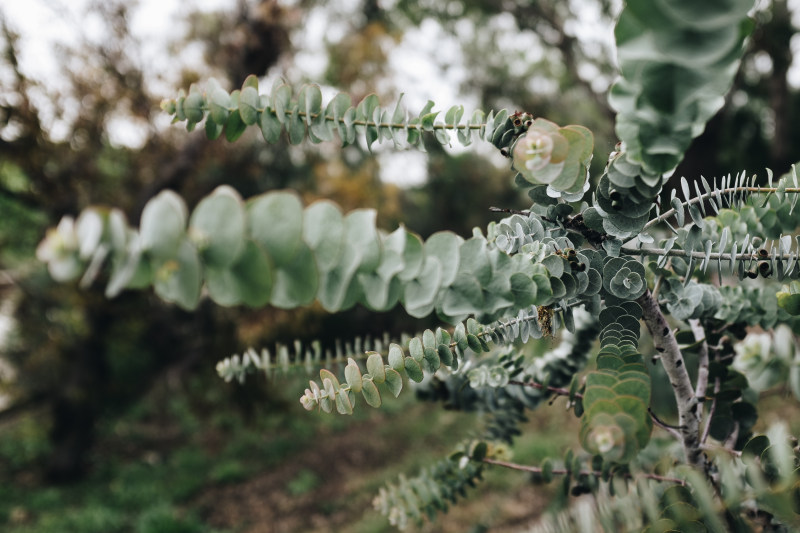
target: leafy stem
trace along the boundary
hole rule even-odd
[[[791,253],[779,254],[775,254],[764,256],[756,252],[744,252],[734,255],[730,253],[716,252],[691,251],[672,248],[673,249],[657,248],[637,248],[623,247],[619,250],[621,254],[639,256],[643,255],[650,256],[665,257],[663,256],[705,259],[738,260],[756,260],[770,258],[789,261],[797,258],[797,254]]]
[[[729,197],[739,193],[774,193],[778,192],[789,193],[800,193],[800,188],[785,188],[781,189],[772,187],[768,188],[761,187],[739,186],[710,191],[683,202],[685,207],[703,202],[714,197],[721,198],[723,194]],[[671,208],[645,224],[642,231],[645,231],[649,228],[668,219],[671,216],[675,215],[677,209]]]

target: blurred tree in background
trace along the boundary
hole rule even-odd
[[[359,145],[308,150],[285,142],[271,148],[259,142],[240,142],[230,146],[164,127],[158,101],[198,79],[214,76],[226,87],[238,87],[249,73],[301,83],[310,77],[324,86],[350,93],[355,101],[374,91],[386,102],[400,97],[397,87],[414,87],[409,77],[424,55],[424,76],[444,81],[455,100],[486,109],[509,107],[565,123],[578,118],[595,133],[597,153],[607,154],[615,143],[612,116],[604,95],[614,75],[610,46],[611,19],[617,2],[597,0],[382,2],[376,0],[348,3],[314,1],[234,0],[226,11],[187,11],[185,37],[171,44],[173,78],[154,80],[139,52],[142,44],[130,29],[133,3],[117,0],[91,4],[87,9],[103,23],[107,37],[100,42],[83,37],[77,45],[58,49],[59,85],[29,77],[19,61],[21,42],[13,23],[0,8],[0,308],[13,315],[16,328],[0,353],[6,371],[0,390],[9,400],[0,422],[31,413],[50,430],[46,462],[38,465],[52,481],[74,481],[85,473],[99,420],[113,420],[166,377],[178,382],[187,374],[211,374],[211,364],[234,348],[318,337],[325,345],[354,334],[413,331],[422,324],[399,315],[375,317],[358,308],[330,318],[317,310],[301,311],[222,309],[207,304],[191,315],[138,292],[107,301],[100,291],[54,284],[33,257],[44,228],[92,203],[122,207],[130,221],[136,221],[145,202],[165,187],[177,190],[191,205],[224,181],[246,197],[268,190],[288,187],[298,190],[306,201],[325,196],[346,209],[374,206],[384,229],[403,223],[424,237],[444,228],[464,234],[494,218],[472,206],[526,207],[526,199],[513,189],[502,158],[445,150],[432,143],[425,158],[413,153],[410,165],[380,152],[376,158]],[[759,169],[769,166],[779,175],[789,167],[789,147],[798,137],[798,92],[786,76],[794,59],[787,44],[796,33],[786,1],[774,1],[759,14],[765,21],[754,38],[727,104],[693,145],[676,175],[697,176],[700,169]],[[113,130],[121,122],[132,123],[143,139],[133,147],[113,142]],[[203,68],[181,64],[179,51],[192,45],[203,50]],[[252,383],[245,389],[228,389],[233,396],[258,395],[269,403],[279,401]],[[409,180],[411,187],[382,182],[383,173]],[[54,122],[67,131],[52,132]],[[606,162],[596,157],[595,171]]]

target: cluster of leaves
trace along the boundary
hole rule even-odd
[[[583,447],[592,454],[601,456],[605,460],[624,464],[632,461],[649,442],[652,424],[649,412],[651,386],[650,377],[641,355],[637,351],[642,308],[634,302],[626,301],[617,306],[606,307],[600,314],[600,324],[602,328],[600,333],[601,349],[597,356],[597,370],[589,373],[586,378],[582,399],[583,414],[580,435]]]
[[[588,169],[594,146],[593,134],[587,128],[577,125],[561,127],[550,121],[524,113],[509,114],[506,110],[486,113],[477,109],[465,123],[463,106],[452,106],[444,114],[444,121],[437,120],[441,112],[433,111],[434,103],[430,100],[420,113],[413,116],[402,106],[402,96],[392,110],[382,108],[376,95],[370,94],[354,107],[348,94],[338,92],[323,109],[322,89],[315,84],[303,85],[295,96],[291,87],[278,79],[269,94],[259,94],[257,77],[249,76],[241,89],[228,93],[213,79],[204,90],[193,84],[188,95],[182,92],[176,99],[162,101],[162,109],[174,116],[174,121],[186,121],[189,132],[205,119],[205,132],[209,139],[216,139],[224,132],[228,141],[235,141],[251,124],[259,127],[265,140],[275,144],[284,129],[292,144],[299,144],[307,137],[313,143],[333,141],[336,134],[343,145],[352,144],[362,137],[369,149],[374,142],[391,141],[395,147],[412,146],[424,150],[423,133],[429,131],[440,144],[450,145],[452,132],[462,146],[471,145],[474,135],[493,144],[505,154],[512,157],[514,166],[528,185],[545,185],[549,190],[574,200],[583,195],[588,185]]]
[[[382,108],[376,94],[369,94],[354,107],[349,95],[339,92],[324,106],[321,87],[313,84],[303,85],[295,95],[292,87],[281,80],[276,81],[269,94],[259,94],[258,78],[250,75],[240,89],[229,93],[214,80],[210,80],[204,90],[194,84],[187,93],[181,92],[176,99],[162,101],[162,109],[174,117],[174,121],[185,121],[190,132],[199,123],[205,121],[205,130],[209,139],[216,139],[224,132],[227,140],[233,142],[250,126],[257,126],[268,143],[276,143],[284,129],[292,144],[299,144],[307,138],[314,143],[334,140],[336,134],[343,145],[352,144],[362,137],[369,149],[374,142],[391,141],[396,146],[413,146],[424,150],[423,133],[430,132],[437,141],[446,146],[452,142],[449,132],[453,132],[461,145],[471,145],[474,135],[501,146],[514,138],[507,134],[514,128],[506,110],[486,114],[478,109],[464,122],[464,106],[452,106],[443,114],[444,121],[438,119],[441,112],[432,110],[435,104],[431,101],[416,115],[410,115],[399,99],[393,109]],[[557,159],[552,163],[559,164],[563,161]],[[518,125],[516,135],[522,132]]]
[[[743,43],[751,28],[744,15],[753,3],[747,0],[712,6],[688,0],[651,2],[644,0],[636,0],[627,3],[616,24],[615,33],[621,75],[610,90],[609,103],[617,111],[616,131],[624,149],[618,153],[612,153],[606,171],[599,181],[593,207],[585,216],[591,228],[622,238],[638,235],[648,221],[653,202],[661,190],[664,177],[676,168],[692,139],[702,132],[708,119],[719,110],[739,64]]]
[[[615,30],[617,54],[621,76],[610,90],[609,100],[616,113],[616,133],[625,146],[625,159],[632,165],[640,166],[645,175],[657,176],[675,169],[692,140],[702,132],[707,121],[721,108],[740,61],[744,40],[752,29],[752,22],[745,16],[753,4],[751,0],[733,0],[714,4],[689,0],[630,0],[620,15]]]
[[[599,180],[592,208],[586,210],[584,218],[588,227],[622,239],[637,235],[649,219],[653,204],[653,200],[661,190],[663,179],[660,174],[651,175],[646,173],[640,165],[631,162],[625,153],[612,154],[605,171]]]
[[[526,420],[525,412],[536,408],[554,393],[550,391],[568,387],[570,405],[576,404],[579,382],[576,376],[586,363],[591,353],[592,345],[599,332],[599,323],[593,316],[580,319],[575,333],[565,331],[557,347],[532,360],[510,345],[487,357],[470,356],[457,370],[437,373],[414,388],[418,398],[430,401],[440,401],[449,408],[465,411],[481,411],[487,414],[486,427],[482,437],[487,440],[511,443],[514,437],[520,434],[519,424]]]
[[[513,165],[523,178],[535,185],[547,185],[558,191],[574,194],[583,192],[588,176],[588,168],[593,152],[593,134],[583,126],[572,125],[561,128],[552,122],[540,118],[532,121],[525,134],[516,139],[511,152],[513,156]]]
[[[765,391],[776,386],[786,385],[787,381],[795,398],[800,400],[800,350],[795,339],[791,328],[785,324],[781,324],[773,329],[771,333],[752,333],[748,335],[733,347],[735,353],[734,368],[746,376],[751,389],[757,392]]]
[[[649,533],[675,531],[723,533],[729,531],[753,531],[752,522],[754,518],[759,525],[757,530],[789,531],[797,527],[797,451],[792,449],[793,442],[787,439],[783,426],[773,426],[766,435],[758,435],[747,442],[740,458],[720,454],[715,465],[717,482],[714,487],[695,470],[680,466],[669,484],[639,476],[631,484],[625,476],[611,477],[609,483],[593,492],[604,497],[584,501],[584,505],[571,507],[557,515],[545,518],[538,526],[531,529],[532,533],[579,530],[582,524],[591,523],[600,524],[604,531],[641,531]],[[595,461],[592,472],[584,469],[584,473],[602,477],[602,466]],[[554,472],[553,466],[542,464],[542,472]],[[720,506],[715,492],[720,489],[724,500]]]
[[[797,469],[800,462],[795,445],[787,436],[782,425],[770,429],[770,435],[758,435],[746,441],[739,458],[719,457],[716,465],[718,469],[717,482],[722,494],[724,509],[724,521],[720,517],[720,510],[715,502],[714,488],[695,471],[688,469],[681,469],[681,476],[687,484],[668,487],[661,494],[658,508],[660,513],[644,531],[651,533],[659,531],[751,531],[752,516],[766,528],[779,528],[786,527],[797,528],[800,511]]]
[[[379,352],[368,353],[366,364],[367,373],[363,374],[355,360],[350,358],[344,372],[346,383],[341,384],[335,375],[325,368],[320,371],[321,388],[315,381],[310,381],[310,388],[306,390],[300,401],[308,411],[317,407],[327,412],[331,412],[334,405],[339,413],[352,415],[354,395],[361,393],[368,404],[374,407],[381,406],[381,397],[376,385],[384,383],[396,398],[402,389],[403,375],[416,382],[421,382],[424,376],[423,371],[434,373],[443,365],[451,367],[457,366],[468,348],[479,351],[488,351],[489,347],[477,322],[470,318],[466,325],[460,324],[455,330],[452,343],[450,333],[438,327],[435,333],[431,330],[425,330],[422,336],[410,339],[406,348],[410,355],[406,355],[403,347],[394,343],[390,344],[387,357],[388,365]]]
[[[235,380],[242,384],[248,374],[255,371],[263,372],[269,380],[280,374],[285,375],[300,367],[310,374],[319,366],[346,365],[349,358],[362,358],[366,352],[376,351],[381,352],[391,343],[388,333],[381,338],[355,336],[352,340],[343,343],[337,339],[333,348],[323,348],[320,340],[312,340],[305,348],[300,340],[295,340],[292,347],[280,343],[276,344],[274,355],[268,348],[263,348],[258,352],[250,346],[242,355],[235,354],[218,362],[216,369],[219,376],[227,382]]]
[[[482,460],[487,457],[504,457],[508,450],[501,444],[488,444],[483,441],[470,441],[462,444],[459,449],[449,457],[437,462],[411,478],[401,475],[396,483],[390,483],[381,488],[373,503],[374,508],[388,517],[389,522],[403,531],[411,522],[422,525],[423,517],[434,518],[438,512],[444,511],[460,497],[464,497],[468,488],[473,487],[481,478],[484,467]]]
[[[700,178],[706,192],[701,193],[699,185],[695,182],[696,195],[692,196],[687,180],[681,179],[683,201],[673,189],[670,204],[672,208],[654,219],[665,223],[675,236],[660,241],[661,258],[649,264],[650,269],[663,278],[661,297],[672,315],[679,319],[714,317],[734,322],[743,320],[754,325],[753,321],[731,315],[731,308],[739,307],[741,288],[720,287],[693,281],[695,270],[706,276],[710,265],[715,264],[721,285],[723,277],[756,278],[796,279],[800,274],[800,242],[797,237],[782,232],[797,227],[798,219],[795,213],[796,195],[792,194],[792,201],[784,202],[787,189],[794,190],[798,184],[797,172],[795,166],[773,186],[772,173],[768,172],[767,188],[754,186],[755,177],[740,173],[736,178],[724,177],[718,188],[716,178],[711,185],[705,178]],[[787,318],[783,309],[791,309],[791,300],[783,295],[779,303],[781,309],[765,313],[764,318]],[[758,299],[753,304],[768,303],[769,299]],[[711,211],[706,211],[705,202],[709,203]],[[691,217],[685,218],[686,209]],[[774,322],[766,319],[765,325]],[[668,221],[673,220],[677,228]]]
[[[797,318],[793,317],[784,309],[779,306],[774,287],[729,286],[725,286],[718,289],[722,298],[722,302],[714,317],[724,324],[736,324],[744,326],[757,326],[770,329],[781,323],[786,323],[794,328],[798,325]]]
[[[424,373],[434,374],[443,366],[457,368],[468,348],[477,353],[490,351],[487,339],[497,343],[509,343],[519,336],[527,338],[533,328],[533,336],[549,335],[563,322],[569,331],[574,331],[575,325],[571,306],[580,302],[576,297],[577,290],[587,291],[589,280],[586,267],[576,275],[583,275],[579,286],[572,276],[578,265],[591,265],[594,272],[603,271],[603,286],[591,290],[590,300],[599,300],[601,292],[607,302],[613,299],[620,300],[622,306],[608,307],[600,313],[604,334],[609,339],[607,351],[613,353],[612,339],[618,341],[620,346],[635,345],[639,333],[628,320],[639,306],[629,300],[637,298],[646,290],[644,267],[637,261],[624,257],[605,257],[599,252],[586,249],[586,255],[570,249],[545,256],[542,261],[552,275],[549,284],[562,290],[552,295],[561,300],[563,306],[558,315],[548,306],[533,307],[527,317],[522,310],[514,321],[498,321],[495,326],[484,327],[471,318],[455,327],[452,335],[441,328],[426,331],[420,336],[411,338],[405,347],[395,344],[390,344],[386,358],[378,352],[367,353],[365,375],[354,359],[350,359],[344,371],[344,384],[330,370],[320,370],[321,384],[311,381],[300,401],[308,410],[320,407],[328,413],[335,409],[342,414],[352,414],[354,394],[361,393],[368,404],[376,407],[381,404],[381,397],[376,385],[384,383],[395,396],[401,392],[403,375],[416,382],[422,381]],[[491,377],[496,386],[506,385],[509,375],[508,370],[498,370]],[[639,307],[638,316],[630,319],[637,325],[642,312]],[[631,311],[624,314],[625,306],[629,306]],[[554,324],[553,318],[557,316],[562,317]],[[568,286],[562,279],[572,280]],[[631,335],[633,342],[626,342]]]
[[[401,227],[389,235],[375,228],[376,211],[363,208],[344,215],[332,201],[318,201],[304,209],[296,193],[270,192],[244,202],[230,187],[222,186],[201,201],[190,216],[182,198],[165,190],[146,204],[139,231],[129,227],[120,211],[88,208],[74,224],[69,216],[39,245],[38,256],[48,263],[52,275],[61,282],[76,278],[85,270],[84,281],[89,284],[110,263],[106,293],[110,298],[125,288],[141,288],[152,284],[158,296],[191,310],[197,306],[203,290],[219,305],[273,306],[283,308],[305,306],[317,299],[327,311],[339,311],[360,303],[373,310],[386,310],[401,302],[411,316],[425,316],[435,309],[444,317],[464,317],[469,314],[499,315],[554,300],[547,269],[521,255],[510,257],[489,246],[480,234],[466,241],[452,232],[438,232],[425,241]]]

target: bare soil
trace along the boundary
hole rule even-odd
[[[370,426],[358,422],[346,431],[324,436],[324,443],[294,455],[274,469],[260,473],[242,483],[211,488],[202,493],[193,506],[201,511],[210,525],[242,533],[280,533],[368,531],[370,522],[385,531],[386,519],[371,509],[375,480],[390,481],[392,476],[380,477],[389,462],[399,462],[406,452],[395,449],[388,443],[378,438],[369,438]],[[548,487],[535,486],[525,482],[524,474],[505,472],[519,478],[521,482],[513,491],[493,491],[482,484],[445,515],[440,515],[434,523],[427,523],[418,532],[469,532],[477,523],[489,526],[488,531],[504,532],[517,530],[534,521],[544,510],[550,498]],[[304,472],[312,472],[319,480],[318,484],[306,492],[293,494],[290,485]]]

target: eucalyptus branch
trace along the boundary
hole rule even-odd
[[[687,461],[690,465],[701,466],[705,471],[706,459],[700,447],[699,434],[699,416],[700,404],[696,397],[681,353],[677,341],[664,316],[658,304],[648,289],[637,301],[642,308],[643,318],[652,337],[657,351],[661,354],[661,359],[670,381],[677,403],[679,415],[679,428]]]
[[[538,474],[542,474],[543,470],[542,467],[537,467],[489,458],[482,458],[482,462],[515,470]],[[577,476],[594,476],[599,478],[603,476],[603,472],[592,470],[581,470],[577,472],[567,469],[554,469],[550,470],[553,475],[566,475],[571,474]],[[640,473],[638,476],[644,478],[662,482],[675,483],[683,486],[687,485],[684,479],[670,477],[649,473]],[[637,476],[627,472],[618,474],[628,479],[633,479]]]
[[[304,350],[300,341],[295,341],[293,352],[288,345],[278,344],[274,355],[264,348],[260,354],[250,347],[241,355],[235,354],[217,363],[217,373],[227,381],[235,379],[242,382],[249,371],[261,370],[269,377],[273,371],[286,372],[295,368],[304,368],[309,372],[315,367],[320,367],[325,364],[344,364],[366,361],[377,356],[382,360],[390,360],[392,351],[400,347],[387,337],[382,340],[376,339],[373,346],[371,339],[356,338],[352,344],[346,342],[344,348],[337,339],[335,355],[331,356],[330,350],[325,351],[324,356],[318,340],[313,342]],[[429,330],[410,339],[408,347],[416,340],[421,348],[425,342],[437,346],[437,350],[442,348],[451,353],[465,350],[469,347],[477,353],[489,350],[488,343],[509,342],[517,337],[510,338],[503,332],[514,326],[531,322],[538,322],[538,315],[536,311],[503,321],[497,321],[489,325],[479,325],[472,318],[447,331],[437,328],[436,334]],[[468,339],[467,330],[475,339],[475,345],[471,344]],[[435,339],[440,336],[443,341],[437,344]],[[427,334],[431,335],[429,341],[424,340]],[[572,305],[581,305],[578,301]]]
[[[731,187],[705,193],[688,200],[683,204],[687,207],[694,204],[700,203],[712,197],[721,197],[723,194],[728,195],[745,192],[754,193],[773,193],[778,192],[778,188],[751,187],[743,186],[738,187]],[[664,221],[676,213],[676,208],[671,208],[652,220],[645,224],[642,231],[646,231],[649,228],[659,223]],[[800,193],[800,188],[787,188],[780,191],[786,193]]]
[[[435,123],[427,127],[421,123],[380,122],[367,120],[356,120],[351,121],[353,125],[360,126],[404,130],[430,131],[435,130],[479,130],[486,127],[487,123],[469,124],[457,124]],[[327,122],[333,122],[342,124],[346,123],[344,119],[318,113],[309,113],[302,111],[298,111],[298,116],[305,119],[307,117],[314,120],[322,118]],[[266,108],[257,110],[261,112],[268,112],[277,117],[277,112],[273,109],[268,107]]]
[[[788,261],[797,259],[797,253],[792,253],[778,254],[763,256],[756,252],[744,252],[736,254],[715,252],[708,254],[702,251],[694,251],[692,252],[673,248],[668,250],[663,248],[635,248],[621,247],[620,253],[626,255],[664,257],[662,256],[691,258],[692,257],[702,260],[708,258],[709,261],[714,259],[731,260],[753,260],[768,259],[784,260]]]
[[[355,119],[348,121],[343,117],[337,117],[322,113],[310,113],[306,111],[298,110],[296,115],[302,119],[312,121],[321,119],[327,122],[331,122],[344,125],[350,124],[358,126],[386,129],[426,131],[443,130],[480,130],[488,125],[486,122],[476,123],[453,124],[440,122],[428,125],[423,123],[397,122],[384,122],[372,120]],[[255,111],[262,113],[268,113],[276,118],[279,116],[277,110],[269,106],[263,107],[254,107]],[[239,107],[233,106],[224,108],[230,113],[237,111]],[[204,105],[200,108],[205,112],[210,112],[212,107],[208,105]]]

